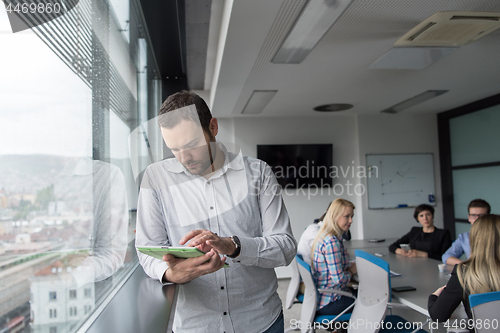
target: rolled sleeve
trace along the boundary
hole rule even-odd
[[[450,248],[442,255],[442,259],[443,263],[446,263],[447,259],[451,257],[460,258],[465,252],[464,248],[468,245],[468,241],[466,245],[466,241],[468,240],[468,233],[463,233],[459,235],[459,236],[452,244]]]

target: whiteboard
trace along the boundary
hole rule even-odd
[[[433,156],[430,152],[423,154],[366,154],[366,160],[368,173],[367,178],[368,208],[373,209],[414,207],[422,204],[435,205],[434,167]]]

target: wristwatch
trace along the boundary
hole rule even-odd
[[[239,238],[236,236],[231,236],[230,238],[232,242],[233,242],[236,247],[235,251],[230,255],[228,255],[229,258],[233,258],[233,259],[239,256],[241,249],[241,244]]]

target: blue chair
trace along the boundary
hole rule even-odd
[[[338,315],[316,315],[316,311],[318,300],[318,293],[333,293],[349,297],[356,298],[353,294],[345,291],[332,289],[318,289],[314,283],[311,267],[301,257],[297,256],[295,258],[298,264],[299,273],[302,280],[305,285],[305,288],[301,312],[300,325],[301,333],[314,332],[314,327],[319,327],[324,323],[332,323],[336,321],[348,321],[351,315],[350,313],[346,313],[354,304],[350,306]]]
[[[469,296],[469,301],[473,317],[473,321],[475,324],[475,329],[476,333],[491,332],[500,332],[500,291],[495,292],[491,292],[479,294],[474,294]]]
[[[398,303],[391,303],[391,296],[390,273],[389,264],[382,259],[366,252],[358,249],[355,252],[359,283],[357,299],[350,320],[348,333],[387,333],[391,332],[404,333],[426,333],[426,331],[418,328],[414,329],[404,329],[406,323],[406,327],[411,327],[411,324],[401,317],[396,315],[387,315],[387,311],[389,307],[406,307],[402,304]],[[382,320],[384,323],[383,327],[381,327]],[[401,326],[403,329],[396,329]]]

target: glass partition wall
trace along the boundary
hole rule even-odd
[[[444,201],[443,206],[446,228],[455,232],[455,238],[461,233],[470,231],[470,225],[467,214],[467,207],[470,201],[477,198],[485,199],[491,206],[493,213],[500,214],[500,195],[498,190],[500,186],[500,133],[500,95],[497,95],[438,115],[438,119],[440,139],[441,170],[443,194]]]
[[[0,165],[0,332],[74,332],[82,329],[97,315],[98,309],[138,264],[134,246],[135,218],[139,173],[133,171],[133,165],[145,165],[149,159],[144,137],[129,135],[147,121],[147,115],[156,113],[160,104],[161,85],[139,4],[134,0],[80,0],[72,10],[52,21],[24,31],[12,33],[6,12],[0,8]]]

